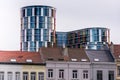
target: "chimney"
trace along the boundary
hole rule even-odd
[[[63,52],[64,60],[67,61],[69,60],[68,49],[69,48],[63,48]]]

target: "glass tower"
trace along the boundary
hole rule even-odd
[[[32,6],[28,6],[21,8],[21,50],[24,51],[39,51],[37,50],[41,47],[45,47],[52,46],[55,42],[56,41],[55,38],[56,21],[56,9],[50,6],[38,5],[34,5]]]

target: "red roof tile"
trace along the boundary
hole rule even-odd
[[[118,58],[116,59],[120,58],[119,55],[120,57],[120,45],[114,45],[114,54],[115,58]]]
[[[26,61],[27,59],[31,59],[32,61],[32,63],[41,63],[42,61],[40,57],[40,54],[37,52],[31,52],[17,51],[0,51],[0,62],[2,62],[11,63],[11,59],[16,59],[16,63],[28,63]]]

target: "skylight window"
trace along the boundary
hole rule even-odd
[[[77,59],[71,59],[71,61],[77,61]]]
[[[100,60],[96,58],[95,60],[94,58],[94,61],[98,61]]]
[[[87,59],[81,59],[81,61],[87,61]]]
[[[32,62],[32,59],[26,59],[26,62]]]
[[[16,59],[10,59],[11,62],[16,62]]]

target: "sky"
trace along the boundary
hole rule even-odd
[[[21,7],[32,5],[45,5],[52,6],[56,8],[56,30],[66,32],[64,31],[69,31],[86,28],[91,27],[102,27],[109,28],[110,30],[110,41],[114,43],[115,44],[120,44],[120,0],[8,0],[0,0],[0,50],[20,50],[20,23],[20,11]]]

